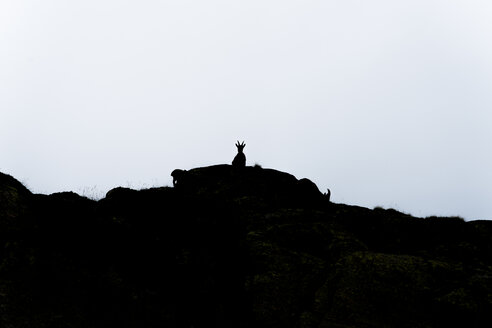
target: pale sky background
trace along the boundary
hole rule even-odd
[[[216,0],[203,1],[111,0],[0,0],[0,171],[14,176],[35,193],[50,193],[69,190],[98,197],[116,186],[145,187],[172,185],[169,174],[175,167],[184,169],[231,162],[236,153],[235,140],[246,141],[247,166],[257,164],[311,179],[321,190],[332,189],[332,201],[368,207],[390,207],[416,216],[459,215],[467,219],[492,219],[492,0],[461,0],[364,1]]]

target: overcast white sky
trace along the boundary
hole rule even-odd
[[[149,187],[172,184],[169,174],[175,168],[190,168],[233,161],[236,140],[246,141],[247,165],[259,164],[313,180],[323,192],[330,187],[333,201],[369,207],[391,207],[417,216],[440,215],[460,215],[467,219],[492,218],[492,0],[333,1],[249,0],[170,1],[84,0],[0,0],[0,170],[24,182],[33,192],[48,193],[67,190],[102,195],[115,186]]]

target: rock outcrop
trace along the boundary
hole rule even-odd
[[[45,195],[33,194],[14,178],[0,173],[0,327],[321,327],[439,327],[455,325],[479,327],[492,325],[492,221],[466,221],[459,218],[416,218],[393,210],[369,209],[330,202],[311,181],[274,170],[257,167],[236,168],[228,164],[188,170],[177,186],[137,190],[118,188],[111,190],[104,199],[94,201],[72,193]]]

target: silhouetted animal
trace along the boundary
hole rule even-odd
[[[246,163],[246,157],[244,153],[243,154],[243,150],[245,146],[244,141],[240,144],[238,140],[236,144],[236,145],[238,152],[238,153],[234,158],[232,162],[232,165],[235,167],[245,167]]]
[[[295,191],[297,200],[298,200],[304,205],[308,205],[317,204],[321,200],[322,194],[319,190],[315,183],[310,180],[306,178],[303,178],[297,181],[297,185]]]
[[[180,182],[181,181],[182,183],[182,179],[185,175],[187,171],[186,170],[176,169],[172,171],[171,175],[173,178],[173,186],[176,187]]]

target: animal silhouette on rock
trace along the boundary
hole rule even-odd
[[[238,152],[238,153],[234,158],[232,162],[232,166],[237,167],[245,167],[246,163],[246,157],[244,153],[243,154],[243,150],[245,146],[244,141],[240,144],[238,140],[236,144],[236,145]]]

